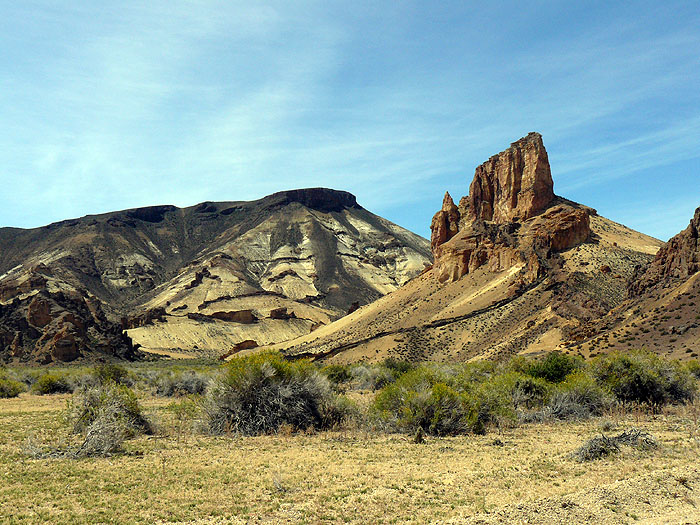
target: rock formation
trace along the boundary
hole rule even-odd
[[[631,285],[631,291],[637,295],[650,288],[661,285],[667,285],[675,281],[684,280],[700,271],[700,208],[697,208],[687,228],[669,240],[658,252],[655,258],[648,268],[644,269]]]
[[[553,191],[553,184],[547,153],[539,133],[530,133],[476,168],[469,195],[461,199],[457,207],[448,193],[444,197],[442,208],[434,216],[431,225],[431,245],[437,277],[440,282],[459,280],[464,275],[484,266],[495,272],[505,270],[519,264],[523,266],[525,281],[531,282],[541,276],[551,252],[563,251],[587,240],[590,234],[590,209],[557,198]]]
[[[343,320],[320,326],[310,333],[276,346],[290,356],[345,363],[361,360],[379,361],[388,357],[418,361],[460,361],[485,358],[500,359],[519,353],[535,354],[555,350],[591,357],[608,348],[627,348],[638,343],[653,326],[650,320],[662,326],[667,342],[692,358],[700,354],[700,338],[690,339],[700,332],[694,298],[700,295],[700,275],[679,287],[677,313],[666,316],[668,301],[656,293],[653,304],[630,302],[627,291],[636,267],[647,267],[663,243],[600,216],[593,209],[555,196],[547,155],[540,135],[532,132],[477,168],[468,194],[456,204],[448,193],[431,222],[431,243],[434,265],[392,293],[366,305]],[[696,253],[698,216],[683,238],[669,244],[676,256],[658,256],[664,273],[684,275],[697,269]],[[633,320],[621,330],[616,329],[627,319]],[[635,337],[627,339],[634,329]]]
[[[194,357],[202,355],[215,356],[229,349],[232,341],[256,340],[260,345],[280,341],[308,333],[312,326],[343,316],[353,303],[365,304],[393,290],[422,271],[431,260],[428,241],[362,208],[351,193],[321,187],[279,192],[256,201],[206,202],[187,208],[157,206],[115,212],[69,220],[34,229],[0,228],[0,305],[10,311],[18,298],[18,319],[29,315],[27,335],[12,320],[10,330],[0,338],[0,359],[9,355],[32,361],[44,360],[29,347],[42,337],[45,326],[53,326],[60,311],[70,311],[86,328],[54,329],[41,340],[42,351],[62,358],[88,358],[97,346],[90,350],[90,341],[99,340],[82,334],[108,327],[107,323],[96,324],[82,315],[83,308],[56,305],[36,292],[75,294],[95,300],[106,320],[126,330],[135,343],[160,354],[192,352]]]
[[[42,290],[26,297],[16,298],[9,304],[0,304],[0,347],[5,350],[0,356],[5,361],[16,360],[33,361],[45,364],[53,362],[69,362],[85,356],[104,359],[117,358],[132,359],[139,355],[130,338],[122,331],[121,326],[108,320],[103,313],[99,300],[84,293],[52,292]]]
[[[511,144],[510,148],[492,157],[477,168],[464,205],[467,212],[463,214],[469,222],[481,219],[501,224],[525,220],[537,214],[546,208],[555,197],[553,190],[553,183],[547,154],[540,134],[533,132]]]

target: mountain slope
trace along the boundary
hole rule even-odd
[[[394,357],[407,359],[462,360],[559,349],[579,351],[578,343],[590,337],[585,327],[627,301],[629,282],[634,278],[638,267],[647,266],[663,243],[599,216],[595,210],[555,196],[547,154],[540,135],[532,132],[477,168],[469,193],[456,206],[447,193],[441,210],[433,217],[431,245],[435,261],[431,269],[396,291],[346,317],[301,338],[276,346],[290,355],[348,361]]]
[[[700,210],[698,207],[688,227],[670,240],[660,249],[651,263],[644,267],[639,267],[630,282],[630,294],[627,300],[604,317],[590,324],[586,329],[595,335],[581,345],[581,350],[587,355],[616,350],[644,347],[664,355],[676,358],[696,358],[700,356]]]
[[[314,188],[281,192],[253,202],[204,203],[188,208],[160,206],[86,217],[30,230],[0,228],[0,301],[7,306],[19,300],[24,304],[39,292],[52,294],[67,293],[87,297],[101,308],[107,321],[119,324],[139,346],[161,353],[189,351],[219,355],[241,341],[254,340],[256,345],[277,342],[309,332],[312,328],[345,314],[354,305],[365,304],[393,290],[420,272],[431,260],[427,241],[363,209],[349,192]],[[32,337],[19,349],[10,350],[6,343],[5,353],[35,359]],[[23,327],[7,322],[0,341],[13,338]],[[78,354],[91,351],[87,339]]]

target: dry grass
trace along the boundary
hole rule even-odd
[[[69,395],[39,397],[24,393],[17,399],[0,399],[0,521],[18,523],[118,523],[189,522],[212,523],[346,523],[517,522],[526,518],[535,523],[558,522],[557,515],[581,517],[575,512],[591,510],[590,521],[620,523],[669,516],[697,516],[692,488],[700,486],[700,476],[695,467],[700,451],[692,409],[683,407],[654,417],[642,414],[609,416],[620,429],[637,426],[659,439],[659,449],[642,451],[626,447],[613,457],[582,465],[568,455],[586,440],[600,433],[601,422],[532,424],[494,435],[428,439],[424,444],[415,444],[411,436],[371,434],[355,431],[249,437],[208,437],[190,434],[184,440],[175,429],[166,400],[151,398],[142,400],[148,414],[161,421],[162,434],[126,442],[126,455],[104,458],[30,460],[21,450],[28,436],[47,444],[71,438],[60,416]],[[614,505],[605,498],[622,490]]]

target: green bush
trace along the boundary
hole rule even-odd
[[[87,432],[97,421],[100,427],[107,425],[117,425],[126,432],[127,436],[152,432],[152,426],[148,420],[143,414],[136,395],[129,387],[112,382],[108,382],[102,385],[83,388],[77,391],[68,404],[67,418],[72,425],[74,432],[79,433]]]
[[[688,371],[695,377],[700,379],[700,361],[694,359],[689,361],[685,363],[685,365]]]
[[[406,373],[416,368],[416,364],[409,361],[397,359],[390,357],[381,362],[381,366],[391,371],[397,378]]]
[[[117,364],[108,363],[97,366],[94,370],[94,375],[99,385],[100,384],[104,384],[110,382],[130,386],[134,383],[130,379],[128,370],[124,367]]]
[[[494,375],[487,380],[476,384],[468,393],[469,407],[468,427],[473,433],[484,434],[488,426],[494,425],[498,427],[511,424],[516,420],[516,393],[527,384],[528,378],[516,372],[504,372]],[[535,394],[532,399],[540,396]]]
[[[25,384],[15,379],[4,367],[0,367],[0,398],[10,398],[17,397],[18,395],[26,390]]]
[[[53,372],[47,372],[40,376],[32,386],[31,390],[32,392],[40,395],[44,395],[60,393],[68,393],[73,392],[73,386],[66,375]]]
[[[231,432],[253,435],[275,432],[283,425],[299,430],[328,428],[339,422],[338,405],[327,378],[313,365],[307,361],[286,361],[280,354],[268,352],[256,354],[233,360],[227,364],[221,377],[213,381],[206,393],[204,405],[205,419],[210,432],[216,434]]]
[[[439,435],[459,434],[467,430],[468,409],[466,396],[444,382],[446,378],[441,376],[437,371],[428,367],[420,367],[403,375],[394,383],[384,388],[377,396],[371,408],[372,416],[380,425],[389,430],[413,433],[419,428],[428,434]]]
[[[524,372],[536,378],[540,378],[552,383],[558,383],[562,381],[571,373],[583,366],[583,360],[578,357],[568,355],[557,351],[553,351],[548,353],[545,357],[530,362],[525,368]]]
[[[600,384],[609,389],[618,399],[624,402],[635,402],[657,404],[677,403],[686,401],[690,401],[694,398],[697,388],[695,379],[687,367],[676,361],[668,361],[653,353],[644,351],[636,351],[627,353],[614,352],[608,355],[598,357],[592,364],[592,368],[594,375]]]
[[[518,404],[529,405],[541,405],[549,388],[545,382],[516,372],[495,373],[495,365],[480,363],[449,367],[425,365],[405,374],[378,394],[371,408],[371,414],[376,423],[388,430],[414,433],[419,427],[426,433],[436,435],[449,435],[467,432],[484,433],[489,425],[501,426],[515,421],[515,409]]]
[[[350,372],[349,367],[345,365],[334,364],[332,365],[328,365],[322,368],[321,371],[329,380],[333,384],[336,386],[339,386],[350,381],[353,377]]]

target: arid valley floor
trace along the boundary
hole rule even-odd
[[[124,455],[103,458],[67,459],[29,459],[26,454],[27,440],[48,444],[71,438],[60,417],[69,395],[38,396],[23,393],[19,398],[0,400],[0,521],[8,523],[418,523],[697,523],[700,518],[700,466],[699,405],[672,407],[659,414],[611,414],[584,422],[533,424],[501,429],[483,436],[429,437],[424,444],[414,444],[410,436],[349,430],[253,437],[207,437],[182,431],[166,406],[171,402],[154,396],[142,399],[148,414],[160,421],[160,433],[131,440]],[[614,433],[633,427],[644,429],[659,439],[660,447],[652,451],[625,449],[615,456],[582,464],[568,456],[586,439],[605,433]]]

